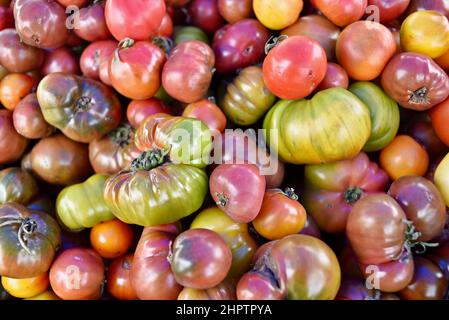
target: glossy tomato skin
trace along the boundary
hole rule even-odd
[[[395,180],[403,176],[412,175],[424,176],[429,166],[429,157],[425,149],[411,137],[406,135],[400,135],[395,137],[389,145],[381,151],[380,158],[380,162],[381,166],[393,180]]]
[[[157,92],[161,84],[161,75],[162,69],[166,60],[165,53],[158,47],[148,41],[143,41],[135,42],[132,40],[128,40],[119,45],[109,62],[108,70],[112,86],[121,94],[131,99],[142,100],[150,98]]]
[[[215,232],[221,236],[231,250],[232,254],[232,262],[231,267],[227,276],[228,279],[237,279],[244,273],[248,271],[252,259],[257,248],[257,244],[250,234],[249,229],[247,224],[235,222],[217,207],[211,207],[202,211],[201,211],[193,221],[190,227],[192,229],[208,229]]]
[[[62,131],[66,135],[73,140],[86,143],[90,142],[103,136],[118,126],[121,119],[121,109],[119,100],[113,91],[108,87],[94,80],[78,76],[66,74],[57,73],[48,75],[40,82],[37,92],[37,97],[46,121]]]
[[[36,196],[39,190],[36,182],[34,178],[26,171],[16,167],[10,167],[12,168],[7,168],[0,171],[0,204],[3,204],[11,202],[26,205]]]
[[[281,239],[287,236],[299,233],[305,225],[307,217],[304,207],[298,202],[297,197],[292,189],[287,189],[285,193],[276,189],[272,189],[265,192],[264,198],[260,212],[252,223],[256,231],[265,238],[269,240],[276,240]]]
[[[104,265],[102,259],[96,252],[91,249],[83,248],[74,248],[63,251],[55,260],[50,270],[50,284],[56,294],[64,300],[93,300],[98,299],[101,295],[101,290],[104,279]]]
[[[44,63],[41,70],[43,76],[47,75],[51,73],[56,73],[58,72],[72,74],[79,74],[80,70],[78,62],[78,59],[74,53],[70,48],[64,46],[53,50],[47,53]]]
[[[0,141],[0,164],[4,164],[13,162],[20,159],[24,152],[28,144],[28,140],[24,137],[19,134],[15,129],[13,123],[13,116],[11,112],[7,110],[0,110],[0,135],[2,138]]]
[[[439,57],[435,59],[435,62],[443,69],[447,72],[449,71],[449,49],[446,53]]]
[[[7,109],[13,111],[22,98],[28,95],[32,90],[35,85],[35,80],[30,76],[25,74],[17,73],[10,73],[3,78],[0,83],[0,101],[3,106]]]
[[[302,10],[304,5],[303,0],[253,0],[253,8],[256,16],[261,23],[268,28],[274,30],[280,30],[285,28],[294,23],[298,18]]]
[[[111,38],[111,34],[107,26],[104,12],[105,10],[105,1],[99,1],[93,3],[86,7],[80,9],[77,23],[78,23],[77,27],[73,29],[74,33],[79,37],[84,40],[91,42],[99,41],[104,40]]]
[[[262,68],[257,66],[251,66],[243,69],[239,74],[231,83],[227,85],[225,93],[220,101],[220,105],[227,116],[232,122],[238,125],[245,126],[251,125],[257,122],[268,110],[274,103],[276,98],[268,89],[264,82]]]
[[[212,34],[220,28],[224,23],[224,21],[220,14],[217,1],[215,0],[191,0],[188,9],[188,11],[194,25],[200,28],[208,33]]]
[[[232,256],[231,250],[223,239],[216,232],[206,229],[190,229],[178,235],[173,243],[173,254],[170,259],[172,272],[177,282],[186,287],[197,289],[209,289],[215,287],[224,280],[229,271],[231,266]]]
[[[2,276],[1,280],[3,288],[12,296],[19,298],[30,298],[39,294],[45,291],[49,286],[49,282],[48,273],[46,272],[42,274],[35,277],[31,277],[20,279],[9,278],[4,276]]]
[[[356,95],[370,110],[372,127],[371,125],[371,135],[364,147],[363,150],[367,152],[373,152],[381,150],[391,142],[397,134],[400,124],[400,113],[398,104],[392,99],[384,93],[382,89],[373,83],[369,82],[356,82],[350,86],[349,91]]]
[[[317,8],[331,21],[335,24],[340,27],[344,27],[356,21],[361,19],[365,13],[365,10],[367,6],[367,0],[311,0],[311,4]]]
[[[205,97],[211,82],[214,70],[215,58],[213,51],[209,46],[200,41],[194,40],[181,43],[174,48],[163,68],[162,75],[162,85],[169,95],[181,102],[188,103],[196,102]]]
[[[449,245],[446,241],[446,243],[442,244],[437,248],[427,255],[426,256],[426,257],[437,265],[443,273],[444,276],[446,280],[449,280]]]
[[[153,35],[154,35],[160,25],[165,14],[166,8],[164,0],[139,0],[130,2],[126,0],[109,0],[106,2],[105,13],[105,17],[108,28],[114,37],[119,41],[123,40],[125,38],[131,38],[137,41],[147,40]]]
[[[275,299],[304,300],[331,300],[336,297],[340,285],[341,275],[339,263],[335,254],[325,243],[318,239],[304,235],[293,235],[274,242],[258,259],[253,270],[242,277],[237,286],[237,298],[247,300],[267,298]],[[253,279],[244,279],[251,273]]]
[[[117,258],[127,253],[132,244],[134,235],[132,227],[129,225],[124,223],[117,219],[98,223],[91,229],[90,236],[91,244],[94,250],[104,258],[111,259]]]
[[[131,101],[127,108],[127,119],[134,128],[138,128],[144,121],[148,117],[155,114],[160,113],[164,113],[168,114],[173,115],[173,111],[165,102],[158,98],[154,97],[146,100],[135,100]]]
[[[257,166],[250,164],[221,164],[211,173],[209,184],[212,197],[218,206],[230,217],[236,222],[245,223],[253,221],[259,212],[262,205],[266,183],[265,177],[260,175]]]
[[[33,147],[31,154],[31,167],[33,172],[41,179],[51,184],[64,185],[69,185],[80,182],[87,178],[90,174],[92,169],[89,162],[87,145],[82,144],[71,140],[61,134],[57,134],[41,140]]]
[[[177,283],[172,272],[168,257],[171,253],[171,247],[174,240],[181,230],[180,225],[174,224],[149,227],[144,229],[136,249],[131,269],[130,277],[132,286],[135,291],[138,298],[142,300],[176,300],[183,287]],[[153,277],[148,277],[148,273],[154,275]]]
[[[435,11],[439,12],[443,14],[447,17],[449,18],[449,3],[445,0],[411,0],[410,6],[409,7],[407,11],[408,14],[418,11]]]
[[[103,189],[108,176],[98,174],[91,177],[82,183],[71,185],[62,190],[59,194],[56,201],[56,209],[59,221],[65,228],[74,231],[80,231],[85,228],[91,228],[103,221],[108,221],[114,219],[113,215],[106,205],[103,196]]]
[[[252,0],[218,0],[218,9],[221,16],[229,23],[235,23],[246,18],[250,18],[253,15]]]
[[[47,272],[60,245],[61,237],[60,229],[57,223],[52,217],[45,213],[28,209],[20,204],[13,203],[9,203],[0,206],[0,218],[2,221],[2,227],[0,227],[0,244],[1,248],[0,252],[0,275],[13,278],[28,278],[37,276]],[[23,233],[24,229],[30,232],[24,237]]]
[[[407,287],[399,292],[399,295],[406,300],[443,300],[446,293],[448,284],[448,280],[444,278],[443,274],[436,264],[425,258],[421,257],[415,257],[415,272],[412,280]]]
[[[395,40],[391,32],[384,26],[376,22],[368,21],[358,21],[345,28],[339,37],[336,46],[336,55],[338,60],[341,65],[348,73],[351,78],[360,81],[369,81],[378,77],[382,72],[385,66],[391,58],[395,54],[397,49]]]
[[[212,134],[206,124],[200,120],[180,116],[176,117],[165,114],[156,114],[147,118],[139,127],[136,132],[135,139],[136,146],[142,151],[150,151],[156,148],[166,153],[172,162],[176,164],[184,164],[202,168],[209,164],[209,160],[212,147]],[[182,135],[181,140],[179,135]]]
[[[81,56],[80,61],[80,66],[82,73],[86,77],[91,78],[95,80],[100,80],[100,65],[106,65],[106,71],[108,68],[109,60],[117,47],[118,42],[111,40],[104,40],[91,43],[85,48]]]
[[[129,124],[125,124],[118,127],[100,139],[92,141],[89,145],[89,158],[93,168],[96,173],[105,174],[115,174],[131,165],[131,162],[141,154],[134,142],[134,135],[135,131]]]
[[[386,93],[395,100],[402,106],[409,109],[421,111],[429,109],[445,100],[449,95],[449,77],[433,60],[426,56],[415,53],[402,53],[395,56],[387,65],[382,74],[382,85]]]
[[[372,194],[358,201],[348,216],[346,231],[347,236],[359,262],[366,265],[373,264],[382,264],[396,259],[402,255],[403,245],[406,239],[405,234],[407,227],[406,222],[406,216],[403,210],[395,200],[386,194]]]
[[[347,73],[345,69],[344,69],[339,65],[335,63],[327,63],[327,69],[326,74],[323,80],[316,89],[319,90],[323,90],[328,89],[334,87],[341,87],[347,89],[349,85],[349,78]]]
[[[271,108],[265,118],[263,126],[267,135],[266,140],[274,150],[278,152],[281,159],[286,162],[296,164],[316,164],[327,163],[351,158],[356,156],[367,142],[371,133],[371,122],[369,109],[353,94],[342,88],[331,88],[319,92],[310,100],[303,99],[294,101],[286,100],[280,101]],[[335,140],[330,137],[341,137]],[[272,133],[279,136],[271,137]],[[334,126],[328,126],[331,122]],[[326,129],[330,132],[325,134]]]
[[[107,291],[115,298],[121,300],[136,300],[137,298],[135,291],[131,285],[130,274],[133,262],[133,254],[128,254],[128,255],[115,259],[111,264],[108,269],[107,280]]]
[[[226,126],[227,122],[227,118],[223,112],[216,104],[212,102],[207,99],[203,99],[196,102],[189,104],[184,110],[182,115],[183,117],[192,118],[198,119],[204,122],[212,132],[221,133],[225,131]]]
[[[301,99],[312,93],[325,77],[327,66],[327,62],[326,53],[319,43],[305,36],[293,36],[281,42],[269,52],[263,63],[263,71],[265,84],[272,93],[281,98],[290,100]]]
[[[213,41],[213,49],[215,54],[217,71],[224,74],[228,74],[233,72],[240,68],[244,68],[258,62],[263,58],[264,54],[265,45],[270,36],[268,31],[261,23],[254,19],[244,19],[234,24],[230,24],[225,26],[216,32]]]
[[[377,193],[384,191],[388,184],[389,179],[385,171],[379,168],[375,162],[371,162],[366,154],[360,152],[355,158],[327,164],[319,165],[307,165],[305,168],[305,181],[306,185],[303,197],[304,205],[308,212],[318,224],[321,230],[332,233],[339,233],[344,232],[346,228],[347,218],[356,203],[370,194]]]
[[[279,188],[284,180],[285,172],[285,166],[283,162],[279,160],[275,154],[268,153],[265,145],[261,146],[255,137],[238,130],[230,132],[226,132],[220,137],[214,137],[213,146],[214,149],[219,148],[222,150],[220,163],[227,164],[239,164],[246,163],[255,164],[259,169],[260,174],[266,177],[266,188]]]
[[[401,16],[405,11],[410,3],[410,0],[368,0],[368,7],[367,9],[372,8],[370,6],[374,6],[378,8],[379,12],[379,18],[381,23],[385,23],[390,22]]]
[[[236,300],[236,289],[234,284],[230,281],[225,281],[214,287],[209,289],[203,290],[188,288],[184,288],[180,293],[177,300],[203,300],[201,301],[208,300]]]
[[[83,7],[90,1],[86,0],[57,0],[57,2],[58,2],[65,7],[67,7],[71,5],[74,5],[78,7]]]
[[[437,58],[441,56],[449,50],[449,23],[447,18],[441,13],[432,11],[418,11],[408,16],[402,24],[400,32],[401,38],[401,45],[404,51],[414,52],[426,55],[432,58]]]
[[[440,139],[444,142],[446,146],[449,146],[449,131],[446,120],[449,115],[449,98],[440,104],[431,109],[429,113],[431,118],[433,128]]]
[[[13,12],[11,8],[5,7],[1,6],[3,7],[0,7],[0,31],[1,31],[8,28],[14,28],[14,19]]]
[[[16,29],[6,29],[1,31],[0,32],[0,44],[2,48],[0,52],[0,64],[6,68],[10,72],[27,72],[39,68],[42,64],[44,60],[44,51],[40,49],[26,44],[21,41]]]
[[[340,33],[340,29],[326,18],[320,15],[311,14],[306,16],[300,17],[296,23],[281,31],[282,35],[292,36],[299,35],[306,36],[317,41],[323,48],[325,50],[328,61],[333,61],[335,58],[335,51],[336,43]]]
[[[413,222],[416,228],[421,234],[420,241],[430,241],[434,239],[442,233],[446,222],[446,207],[443,198],[435,185],[428,180],[418,176],[405,176],[394,181],[389,190],[389,195],[395,199],[403,209],[408,219]]]
[[[104,197],[107,204],[116,217],[129,224],[136,224],[144,226],[154,226],[166,223],[173,223],[199,209],[203,202],[207,192],[207,177],[204,171],[192,166],[181,164],[166,164],[150,170],[125,171],[109,178],[104,189]]]
[[[31,1],[16,1],[14,7],[14,13],[16,24],[16,29],[21,38],[26,44],[40,48],[50,49],[62,46],[66,41],[69,35],[69,30],[66,26],[66,21],[67,17],[64,8],[57,2],[53,0],[51,1],[33,0]]]

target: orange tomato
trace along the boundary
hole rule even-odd
[[[302,10],[304,5],[303,0],[253,0],[253,8],[258,20],[266,27],[273,30],[280,30],[285,28],[294,23],[298,18]]]
[[[0,101],[6,109],[14,110],[16,106],[20,101],[24,97],[29,94],[33,87],[34,87],[35,81],[32,77],[24,74],[12,73],[7,75],[1,80],[0,85]]]
[[[297,200],[297,196],[294,194],[292,189],[287,189],[285,193],[279,190],[275,189],[273,190],[268,190],[265,194],[261,210],[255,220],[253,220],[253,225],[257,232],[265,238],[269,240],[275,240],[283,238],[286,236],[299,233],[303,228],[306,222],[307,217],[305,209]]]
[[[110,259],[120,257],[128,251],[132,244],[134,234],[131,226],[117,219],[115,219],[110,221],[99,223],[91,229],[90,236],[90,241],[92,246],[102,257]]]
[[[441,140],[443,142],[449,147],[449,126],[448,122],[449,116],[449,98],[445,100],[445,101],[431,109],[429,113],[431,118],[433,128],[438,136]]]
[[[20,279],[9,278],[4,276],[2,277],[1,282],[4,289],[12,296],[19,298],[30,298],[40,294],[48,289],[49,285],[49,279],[48,272],[47,272],[36,277]]]
[[[414,175],[423,176],[427,171],[429,164],[429,157],[426,151],[419,143],[409,136],[401,135],[394,138],[392,142],[387,147],[383,149],[380,155],[380,163],[382,168],[387,172],[391,179],[395,180],[403,176],[410,175]]]
[[[226,117],[222,110],[214,103],[206,99],[204,99],[197,102],[189,104],[183,112],[182,116],[192,118],[198,119],[202,121],[208,126],[210,130],[216,130],[219,132],[224,132],[227,122]]]

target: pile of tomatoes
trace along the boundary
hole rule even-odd
[[[252,300],[278,299],[419,300],[449,298],[449,1],[443,0],[65,0],[0,0],[0,299],[66,299],[175,299]]]

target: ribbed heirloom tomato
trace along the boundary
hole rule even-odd
[[[325,77],[327,66],[327,60],[325,51],[318,42],[307,37],[303,36],[293,36],[277,44],[268,54],[264,61],[263,66],[264,81],[267,87],[272,93],[281,98],[290,100],[303,98],[312,93]]]

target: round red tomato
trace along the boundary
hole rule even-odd
[[[127,110],[127,118],[129,122],[134,128],[138,128],[141,123],[148,117],[155,114],[160,113],[164,113],[168,114],[173,115],[173,112],[168,105],[161,100],[155,97],[145,100],[134,100],[129,103]]]
[[[349,25],[363,17],[367,6],[367,0],[311,0],[311,4],[317,8],[331,21],[338,26],[343,27]]]
[[[445,101],[431,109],[430,114],[432,125],[436,133],[441,140],[449,147],[449,127],[448,123],[449,115],[449,99],[446,99]]]
[[[210,130],[215,130],[217,134],[220,132],[224,132],[226,127],[227,121],[226,117],[222,110],[214,103],[206,99],[204,99],[197,102],[189,104],[183,112],[182,116],[190,118],[195,118],[200,120],[204,122],[208,126]]]
[[[115,38],[120,41],[128,37],[137,41],[140,40],[147,40],[156,33],[160,25],[165,14],[166,8],[164,0],[135,0],[131,1],[127,0],[109,0],[106,2],[105,13],[106,22],[110,31]]]
[[[381,23],[386,23],[394,20],[402,15],[407,8],[410,3],[410,0],[368,0],[367,14],[374,14],[373,18],[377,18],[376,14],[378,11],[378,16]],[[370,7],[374,5],[376,7]],[[378,9],[375,11],[373,10]]]
[[[304,98],[314,91],[324,78],[326,73],[327,65],[327,58],[324,50],[319,43],[305,36],[293,36],[276,45],[268,54],[263,64],[264,81],[269,90],[277,96],[283,99],[287,99],[291,100]]]
[[[112,262],[108,269],[107,280],[107,291],[115,298],[121,300],[134,300],[138,298],[135,291],[131,285],[130,276],[133,258],[132,253],[117,259]]]
[[[108,69],[109,60],[117,47],[118,42],[111,40],[105,40],[92,43],[84,49],[80,59],[80,67],[82,72],[84,76],[97,80],[100,79],[100,68],[102,65],[107,67],[102,69]]]

